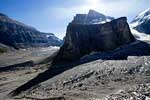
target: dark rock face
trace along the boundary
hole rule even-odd
[[[4,23],[0,22],[0,42],[7,45],[17,48],[23,48],[31,46],[43,46],[45,45],[46,47],[47,43],[46,37],[39,32],[38,31],[29,29],[22,26],[17,25],[10,23]]]
[[[98,24],[108,22],[114,19],[113,17],[107,16],[98,12],[94,11],[95,10],[90,10],[88,14],[77,14],[74,18],[72,22],[72,23],[79,24]]]
[[[150,34],[150,8],[148,9],[147,9],[139,14],[140,15],[137,15],[131,23],[131,24],[133,27],[135,29],[140,32],[148,34]]]
[[[61,42],[62,41],[58,41],[59,39],[53,34],[49,37],[47,37],[47,34],[37,31],[36,29],[19,22],[14,20],[3,14],[0,14],[0,43],[2,43],[6,45],[11,46],[15,48],[21,48],[32,47],[36,47],[51,46],[51,42],[52,44],[52,46],[60,46]],[[57,42],[56,44],[54,43]]]
[[[63,61],[74,60],[79,58],[85,55],[95,51],[101,51],[103,52],[115,49],[120,46],[131,43],[131,42],[135,41],[135,39],[131,33],[127,21],[126,17],[121,17],[121,18],[113,20],[113,21],[105,23],[106,24],[94,24],[88,25],[80,24],[70,23],[67,28],[67,31],[64,43],[60,50],[60,51],[56,59],[59,60]]]

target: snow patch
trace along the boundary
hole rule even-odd
[[[103,24],[107,22],[110,22],[112,20],[108,19],[107,19],[103,21],[100,21],[103,19],[97,19],[93,20],[94,23],[92,24]]]
[[[150,35],[143,33],[141,33],[136,30],[131,27],[133,26],[130,26],[131,32],[135,37],[137,39],[143,41],[150,41]]]

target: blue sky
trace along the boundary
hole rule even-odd
[[[128,22],[129,22],[140,12],[150,7],[150,0],[0,0],[0,12],[6,14],[12,18],[13,18],[26,24],[32,26],[36,28],[40,31],[45,32],[51,32],[53,33],[60,38],[63,38],[65,35],[66,30],[68,23],[72,20],[74,15],[77,13],[87,13],[89,9],[93,9],[110,16],[115,17],[127,16],[128,18]]]

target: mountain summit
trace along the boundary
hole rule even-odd
[[[102,24],[83,24],[71,23],[68,25],[65,40],[63,46],[61,47],[57,57],[56,58],[56,62],[63,61],[68,61],[72,60],[72,61],[80,58],[92,52],[104,52],[111,51],[119,47],[124,45],[129,44],[135,41],[135,39],[131,33],[127,22],[127,18],[125,17],[120,17],[122,18],[115,19],[109,22]]]
[[[108,16],[107,16],[103,14],[93,10],[89,10],[88,14],[77,14],[74,18],[72,22],[72,23],[83,24],[99,24],[108,22],[113,20],[115,18]]]
[[[143,33],[150,34],[150,8],[147,9],[139,14],[140,15],[137,15],[131,23],[131,26],[138,31]]]

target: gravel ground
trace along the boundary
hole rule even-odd
[[[106,60],[108,61],[98,60],[83,64],[75,67],[62,73],[62,74],[58,75],[53,78],[48,80],[25,92],[18,96],[11,99],[12,100],[23,100],[21,99],[28,100],[106,100],[113,100],[114,97],[115,98],[119,98],[119,96],[115,93],[118,93],[118,91],[125,91],[129,89],[137,86],[137,87],[141,84],[149,84],[150,82],[150,56],[134,57],[129,57],[128,60]],[[123,95],[121,99],[114,99],[115,100],[124,100],[125,96],[124,98]],[[147,100],[145,99],[138,99],[141,100]],[[149,99],[149,96],[145,97]],[[134,100],[139,100],[137,99],[131,99]],[[128,100],[132,100],[130,99],[125,99]],[[148,93],[150,93],[149,90]]]
[[[46,58],[50,56],[59,50],[59,48],[55,47],[50,47],[48,48],[37,48],[23,49],[18,51],[10,52],[5,53],[0,55],[0,100],[3,100],[6,95],[13,90],[19,86],[35,77],[40,73],[41,73],[46,70],[47,70],[49,65],[47,64],[43,64],[28,66],[30,65],[18,66],[16,67],[14,66],[13,70],[9,69],[9,67],[7,66],[11,65],[21,63],[28,61],[32,61],[37,62]],[[7,67],[8,67],[8,70],[2,70]]]

